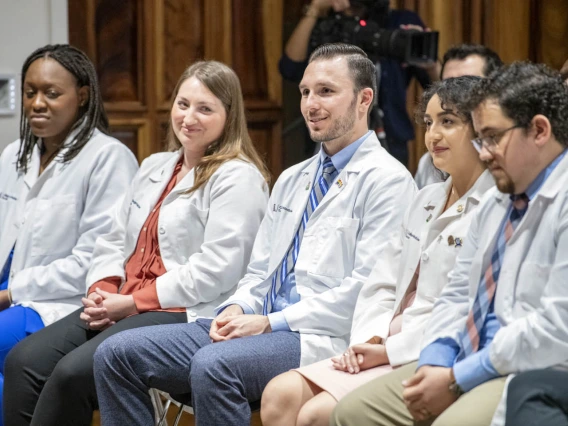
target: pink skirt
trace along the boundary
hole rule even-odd
[[[380,366],[354,374],[334,369],[330,358],[325,360],[294,370],[319,387],[330,394],[338,401],[353,390],[374,379],[393,371],[393,369],[389,364]]]

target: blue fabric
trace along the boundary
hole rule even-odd
[[[424,348],[420,354],[417,369],[425,365],[445,367],[452,367],[460,350],[458,343],[454,339],[446,337],[448,338],[439,338]]]
[[[23,307],[19,306],[13,306],[3,311],[0,311],[0,426],[3,425],[2,407],[3,395],[4,371],[4,361],[9,352],[16,344],[29,335],[43,328],[44,325],[38,313],[34,310],[27,307]]]
[[[529,186],[525,192],[525,193],[531,201],[535,197],[550,175],[555,169],[565,156],[568,150],[565,150],[557,157],[543,170],[539,174],[535,179]]]
[[[12,249],[10,253],[2,270],[2,273],[0,277],[0,291],[2,290],[6,290],[8,287],[9,275],[13,258],[14,253],[14,249]]]
[[[291,332],[275,332],[212,343],[209,336],[211,320],[198,319],[195,323],[147,327],[122,332],[105,340],[98,348],[94,357],[94,372],[102,423],[106,426],[141,425],[154,424],[154,412],[148,389],[153,388],[165,391],[172,395],[182,395],[184,400],[190,400],[195,414],[195,425],[200,426],[227,425],[250,425],[250,411],[249,402],[259,401],[263,391],[269,381],[276,376],[300,365],[300,334]]]
[[[380,59],[380,69],[381,73],[378,94],[379,106],[384,114],[383,120],[387,136],[401,146],[410,140],[414,139],[414,128],[408,115],[406,103],[407,88],[414,76],[425,89],[431,82],[426,71],[418,67],[406,66],[393,59]],[[282,76],[286,79],[297,83],[302,79],[304,71],[307,66],[308,61],[297,62],[293,61],[284,53],[279,62],[279,69]],[[386,29],[399,29],[401,25],[412,25],[425,26],[419,16],[414,12],[406,10],[391,10],[386,25]]]
[[[279,290],[273,304],[272,312],[268,316],[273,331],[289,331],[290,329],[284,315],[281,311],[287,307],[296,303],[300,300],[296,287],[296,282],[294,269],[292,269],[286,277]],[[367,133],[341,150],[330,158],[338,174],[345,168],[361,145],[373,132],[369,130]],[[324,149],[320,150],[320,164],[314,180],[317,181],[322,177],[323,166],[326,156]]]
[[[454,376],[458,385],[466,392],[483,383],[492,379],[499,377],[500,375],[494,367],[490,360],[490,345],[495,335],[500,328],[500,323],[494,312],[494,304],[491,304],[490,311],[486,318],[480,334],[480,345],[478,351],[459,361],[453,366]]]

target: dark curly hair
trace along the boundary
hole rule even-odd
[[[433,83],[423,94],[415,111],[415,119],[418,124],[423,124],[423,119],[428,104],[434,95],[438,95],[443,110],[453,112],[468,123],[472,122],[471,114],[472,110],[470,107],[470,96],[475,87],[479,84],[482,78],[475,76],[460,76],[462,77],[451,78]]]
[[[73,140],[69,142],[69,148],[62,157],[61,162],[67,162],[73,159],[81,150],[89,140],[95,128],[108,135],[108,121],[104,107],[94,66],[84,52],[67,44],[58,44],[56,45],[47,45],[36,50],[26,59],[22,68],[21,77],[21,94],[22,100],[24,95],[24,85],[26,74],[31,64],[38,59],[47,58],[55,60],[75,77],[78,87],[89,86],[89,99],[85,106],[80,108],[77,120],[71,128],[70,133],[82,124],[84,125]],[[39,138],[32,133],[28,120],[24,112],[23,102],[22,101],[20,125],[20,147],[18,155],[17,168],[26,172],[33,150]]]
[[[568,147],[568,87],[564,82],[559,72],[543,64],[535,64],[528,62],[515,62],[491,74],[488,79],[483,79],[472,92],[468,108],[472,111],[483,102],[490,99],[497,102],[506,116],[514,121],[517,126],[528,129],[534,116],[540,114],[548,118],[551,124],[552,131],[557,141],[563,145]]]

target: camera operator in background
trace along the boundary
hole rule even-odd
[[[406,10],[391,10],[388,0],[351,1],[347,0],[313,0],[305,7],[304,15],[297,25],[287,43],[279,65],[280,72],[285,79],[299,82],[307,65],[307,59],[313,48],[310,42],[321,21],[334,12],[352,16],[357,12],[356,8],[362,6],[368,8],[368,19],[377,22],[381,28],[392,30],[401,28],[411,30],[424,30],[425,26],[417,14]],[[424,88],[434,81],[439,79],[440,64],[434,61],[420,66],[410,65],[393,58],[382,57],[376,62],[378,86],[378,106],[384,115],[382,117],[388,148],[391,154],[406,166],[408,162],[408,152],[407,141],[414,139],[414,129],[406,109],[406,90],[414,76]],[[378,131],[381,127],[379,114],[375,113],[372,128]]]

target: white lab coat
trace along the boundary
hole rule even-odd
[[[138,168],[138,163],[130,150],[116,139],[95,130],[91,138],[74,159],[66,163],[53,160],[39,177],[40,153],[36,145],[26,172],[16,170],[16,163],[20,142],[16,141],[6,148],[0,158],[0,267],[4,266],[11,250],[16,243],[10,274],[9,282],[14,304],[30,307],[38,313],[46,326],[67,315],[81,306],[81,298],[84,294],[85,278],[89,267],[96,238],[110,231],[114,208],[127,189]]]
[[[416,191],[414,182],[407,170],[384,150],[373,133],[363,142],[347,165],[339,174],[326,195],[313,213],[306,227],[295,268],[296,288],[302,300],[282,311],[292,331],[301,333],[301,366],[306,365],[329,357],[344,350],[347,346],[354,307],[360,288],[372,269],[376,257],[380,255],[394,229],[398,230],[406,208],[412,200]],[[267,213],[261,225],[253,250],[247,274],[240,282],[238,290],[224,305],[240,300],[246,303],[258,314],[262,314],[264,298],[271,286],[271,277],[289,248],[301,220],[319,164],[319,154],[284,171],[274,187]]]
[[[437,170],[432,161],[431,153],[427,152],[426,151],[420,159],[418,164],[416,173],[414,177],[417,186],[420,190],[425,187],[434,183],[438,183],[443,181],[442,171]]]
[[[245,273],[255,237],[265,212],[268,199],[268,185],[259,170],[251,163],[240,160],[231,160],[221,165],[206,183],[190,194],[185,194],[194,184],[194,169],[181,180],[165,198],[160,209],[158,221],[158,235],[161,258],[167,272],[156,280],[157,295],[162,308],[187,307],[188,321],[193,321],[198,317],[212,317],[216,306],[234,292],[237,284]],[[134,251],[141,228],[169,182],[175,167],[182,154],[181,150],[175,152],[160,153],[151,156],[144,161],[115,217],[111,233],[98,238],[91,267],[87,277],[87,289],[96,282],[104,278],[115,276],[125,279],[125,263]]]
[[[495,300],[495,313],[501,324],[501,328],[496,334],[490,349],[490,359],[496,370],[503,376],[534,369],[553,367],[566,369],[568,365],[568,266],[566,260],[568,253],[568,155],[561,161],[530,203],[528,209],[508,243],[500,273]],[[426,346],[438,338],[449,337],[458,341],[477,292],[481,276],[489,265],[501,224],[511,203],[509,196],[494,189],[489,191],[482,204],[475,212],[467,238],[467,243],[459,255],[454,268],[433,312],[424,342]],[[503,425],[503,401],[494,418],[494,425]]]
[[[420,261],[420,270],[416,294],[413,304],[402,312],[402,331],[386,339],[386,349],[392,366],[403,365],[418,359],[426,326],[436,300],[446,284],[449,271],[453,268],[457,254],[468,244],[466,235],[474,211],[485,193],[494,186],[494,181],[489,171],[484,171],[467,193],[441,214],[452,186],[451,177],[444,183],[432,184],[421,190],[408,210],[400,232],[394,235],[388,247],[379,258],[369,278],[360,292],[355,311],[350,345],[366,342],[374,336],[387,338],[391,320],[399,309]],[[462,242],[456,245],[454,241],[459,238]]]

